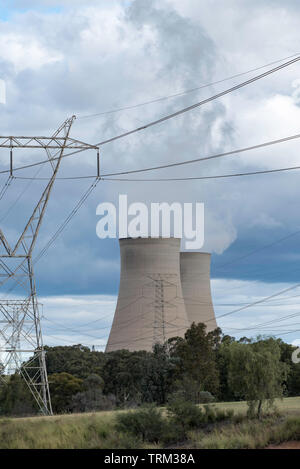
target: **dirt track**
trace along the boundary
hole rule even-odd
[[[289,442],[285,442],[278,445],[270,445],[265,449],[300,449],[300,441],[287,441]]]

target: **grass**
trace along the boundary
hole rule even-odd
[[[286,415],[293,415],[298,414],[300,417],[300,397],[288,397],[290,398],[276,399],[275,402],[276,408],[282,413]],[[247,411],[247,404],[244,400],[240,402],[226,402],[216,403],[216,406],[221,409],[228,410],[234,410],[234,414],[241,414],[245,415]]]
[[[116,412],[101,412],[97,413],[75,414],[46,417],[18,418],[10,418],[0,419],[0,449],[6,449],[86,449],[135,448],[140,443],[135,440],[120,434],[115,431],[114,424]]]
[[[231,424],[216,428],[209,434],[201,432],[190,432],[190,446],[194,448],[207,449],[257,449],[264,448],[271,444],[279,444],[286,441],[300,441],[300,416],[284,418],[271,417],[260,420],[246,420],[238,424]]]
[[[159,448],[158,445],[142,443],[134,438],[117,432],[115,428],[115,417],[119,411],[110,411],[93,413],[61,415],[50,417],[0,418],[0,449],[61,449],[65,448],[74,449],[105,449]],[[271,443],[278,443],[290,440],[300,440],[300,397],[282,399],[276,402],[277,408],[282,416],[275,416],[266,418],[260,421],[254,420],[247,420],[245,417],[247,406],[245,402],[216,403],[216,407],[225,410],[234,410],[236,417],[235,423],[215,424],[208,434],[201,431],[193,431],[189,433],[189,440],[183,447],[196,448],[262,448]]]

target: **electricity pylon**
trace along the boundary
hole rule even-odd
[[[176,309],[176,305],[174,301],[177,297],[177,286],[176,282],[177,278],[177,274],[169,274],[153,273],[146,276],[151,280],[143,288],[144,294],[146,290],[150,290],[153,300],[148,305],[149,309],[149,313],[153,312],[154,314],[152,321],[151,327],[153,327],[153,345],[159,343],[163,344],[167,341],[166,332],[166,323],[170,327],[177,327],[166,320],[171,309]],[[175,279],[175,283],[171,282]]]
[[[32,255],[54,182],[56,178],[65,150],[78,150],[97,149],[97,162],[99,158],[98,148],[80,141],[72,139],[69,136],[75,115],[64,122],[51,137],[0,137],[0,148],[10,148],[10,166],[8,180],[4,188],[9,186],[14,177],[13,154],[13,148],[36,148],[45,150],[51,167],[51,176],[40,198],[15,245],[12,247],[0,228],[0,287],[11,281],[25,289],[29,295],[23,299],[5,299],[0,296],[0,379],[5,382],[8,375],[17,372],[24,378],[41,412],[45,415],[51,415],[52,411],[40,320],[40,314],[33,267]],[[0,193],[0,200],[4,194]]]

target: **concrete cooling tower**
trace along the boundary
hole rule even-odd
[[[189,322],[193,322],[197,323],[201,322],[206,323],[207,327],[206,331],[209,332],[217,327],[211,296],[210,281],[210,259],[211,255],[209,253],[189,252],[182,252],[180,255],[181,279],[182,288],[184,301]]]
[[[151,351],[154,344],[158,342],[162,343],[174,336],[183,336],[190,323],[188,319],[183,299],[180,276],[180,238],[127,238],[119,240],[121,257],[121,268],[119,294],[114,318],[108,342],[106,348],[106,352],[122,349],[126,349],[131,351],[144,350]]]

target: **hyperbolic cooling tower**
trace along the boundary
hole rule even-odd
[[[210,281],[210,259],[211,255],[209,253],[189,252],[182,252],[180,255],[181,281],[186,310],[189,321],[197,323],[202,322],[207,325],[206,333],[217,327],[211,296]]]
[[[131,351],[142,350],[151,351],[154,344],[158,342],[162,343],[174,336],[183,336],[190,323],[187,316],[183,298],[180,277],[180,238],[127,238],[119,240],[121,255],[121,268],[119,294],[114,318],[108,342],[106,348],[106,352],[122,349],[126,349]]]

